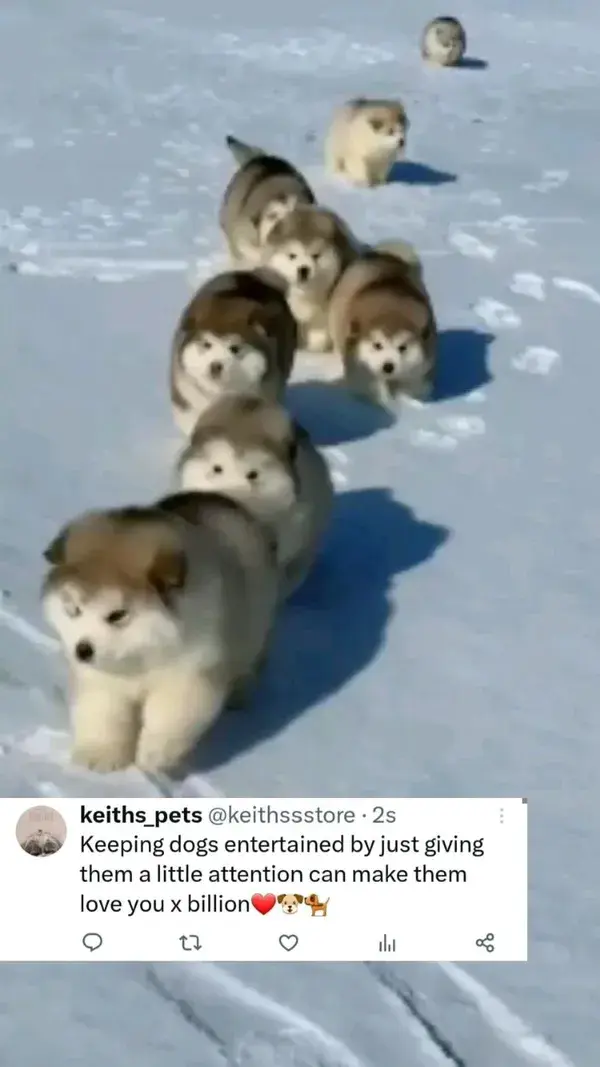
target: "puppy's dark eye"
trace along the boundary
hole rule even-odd
[[[253,470],[248,471],[246,476],[249,481],[255,481],[257,480],[259,476],[258,471],[253,469]]]
[[[402,354],[406,353],[408,349],[408,345],[407,343],[403,343],[399,345],[398,346],[398,352]]]
[[[373,344],[373,348],[378,351],[384,350],[383,349],[383,343],[379,341],[374,341]]]
[[[370,124],[372,128],[375,132],[380,132],[384,125],[382,120],[378,119],[371,119]]]
[[[212,343],[209,339],[204,339],[202,343],[202,345],[203,349],[209,351],[212,347]]]
[[[127,610],[123,609],[119,609],[114,611],[113,611],[106,616],[106,622],[110,625],[117,625],[122,622],[126,620],[129,614]]]
[[[312,255],[312,259],[316,262],[319,260],[322,254],[322,251],[318,250],[320,251],[313,252]]]
[[[223,469],[222,466],[217,464],[218,465],[214,465],[212,469],[214,474],[219,474],[223,473]]]
[[[234,355],[238,355],[241,351],[241,345],[237,343],[234,343],[229,346],[230,353]]]
[[[297,259],[297,253],[293,252],[289,252],[288,254],[288,258],[291,260],[293,260]]]

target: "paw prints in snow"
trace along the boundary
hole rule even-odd
[[[545,280],[540,276],[534,273],[516,273],[509,285],[510,290],[516,294],[527,296],[542,302],[546,299]],[[600,305],[600,293],[590,285],[572,279],[561,277],[552,279],[555,288],[572,293]]]
[[[509,288],[513,293],[531,298],[542,302],[546,300],[545,283],[543,278],[535,273],[521,272],[514,275],[510,284]]]
[[[541,179],[537,182],[524,184],[522,188],[527,191],[543,193],[550,192],[562,186],[569,179],[569,171],[563,170],[543,170]]]
[[[600,304],[600,294],[590,285],[567,278],[558,277],[553,279],[553,283],[556,288],[570,292],[584,297],[594,303]]]
[[[476,436],[482,436],[486,431],[485,420],[479,416],[451,415],[438,419],[436,424],[439,430],[418,429],[410,435],[410,442],[416,447],[439,451],[452,451],[458,446],[459,442]]]
[[[521,319],[510,307],[494,299],[483,297],[472,307],[476,315],[491,329],[503,329],[518,328],[521,324]]]
[[[516,371],[538,376],[546,376],[552,372],[560,362],[560,354],[555,350],[542,346],[530,346],[521,353],[512,359],[512,365]]]
[[[471,202],[478,203],[487,206],[499,206],[502,202],[501,197],[493,190],[475,190],[467,197]]]
[[[419,448],[424,448],[436,451],[450,451],[456,448],[458,444],[458,440],[451,435],[425,429],[419,429],[411,433],[409,439],[411,444]]]
[[[441,429],[451,434],[456,438],[461,439],[465,439],[474,436],[480,436],[484,434],[486,430],[485,420],[481,416],[451,415],[439,419],[438,424]]]
[[[522,216],[512,215],[504,215],[496,219],[467,223],[457,222],[457,226],[464,225],[471,228],[476,227],[488,233],[501,236],[509,234],[520,244],[534,247],[538,244],[534,238],[535,232],[532,220]]]
[[[460,230],[455,230],[450,233],[449,238],[449,243],[462,255],[472,258],[478,258],[490,262],[494,260],[497,254],[497,248],[485,244],[473,235]]]

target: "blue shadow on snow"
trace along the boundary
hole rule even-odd
[[[438,339],[438,359],[432,401],[440,401],[460,397],[484,386],[493,380],[488,364],[490,346],[495,339],[493,334],[466,328],[457,328],[440,331]]]
[[[393,165],[388,177],[387,184],[399,183],[413,185],[426,185],[435,186],[457,181],[457,176],[451,173],[438,170],[426,164],[404,160],[398,162]]]
[[[269,663],[262,681],[248,707],[225,712],[199,746],[187,770],[206,772],[226,763],[285,729],[292,721],[345,686],[374,659],[385,641],[387,626],[394,612],[392,589],[395,577],[428,561],[450,537],[449,528],[418,519],[409,507],[396,501],[388,488],[367,488],[338,494],[333,523],[323,552],[307,580],[281,612]]]
[[[287,403],[293,415],[310,434],[317,447],[327,447],[367,438],[395,423],[393,417],[382,408],[368,404],[352,395],[342,383],[315,380],[295,383],[287,389]]]
[[[474,70],[482,70],[487,69],[489,65],[487,61],[481,58],[466,56],[457,64],[455,69]]]

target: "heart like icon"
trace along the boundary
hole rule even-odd
[[[260,914],[265,915],[276,905],[276,898],[274,894],[270,893],[264,895],[260,893],[256,893],[251,897],[251,902],[253,906]]]
[[[279,942],[281,946],[284,950],[288,952],[293,950],[297,946],[298,942],[298,936],[294,934],[284,934],[279,937]]]

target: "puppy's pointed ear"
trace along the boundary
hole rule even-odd
[[[277,901],[280,905],[283,902],[285,894],[281,894],[277,896]]]
[[[295,893],[295,897],[298,904],[302,904],[304,900],[304,898],[302,895],[296,894]]]
[[[184,588],[188,570],[187,560],[183,548],[174,543],[166,543],[157,548],[149,568],[147,577],[149,583],[163,599],[168,599],[169,595]]]
[[[63,527],[46,548],[43,552],[43,558],[50,564],[54,566],[64,563],[66,543],[70,532],[70,526],[68,525]]]

